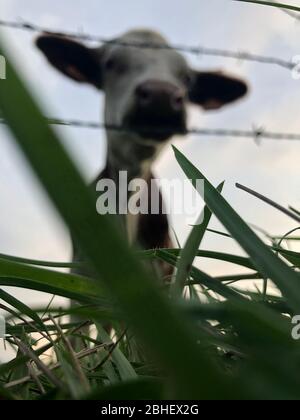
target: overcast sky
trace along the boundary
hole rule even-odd
[[[135,27],[148,27],[161,31],[173,44],[200,45],[277,56],[287,59],[300,54],[300,24],[279,10],[227,0],[188,0],[184,2],[180,0],[63,0],[0,0],[1,20],[23,20],[60,31],[81,31],[109,38]],[[239,182],[259,191],[286,206],[290,204],[300,209],[299,168],[300,143],[292,142],[263,141],[259,146],[251,139],[200,138],[195,136],[173,141],[214,184],[226,180],[224,195],[246,220],[259,226],[273,234],[283,234],[296,226],[287,218],[235,188],[235,183]],[[0,126],[0,191],[1,207],[0,230],[0,253],[4,253],[32,258],[62,261],[70,259],[70,246],[69,235],[39,186],[6,128]],[[271,131],[300,132],[299,106],[300,102],[300,81],[293,80],[290,72],[277,66],[263,65],[228,59],[187,56],[193,66],[198,68],[225,69],[248,80],[252,90],[247,99],[221,112],[204,113],[194,108],[190,113],[191,125],[199,127],[247,129],[262,127]],[[50,67],[34,46],[34,34],[22,31],[3,29],[1,33],[8,43],[19,68],[43,106],[45,115],[71,119],[76,118],[98,121],[102,119],[103,98],[93,89],[80,86],[64,78]],[[103,165],[105,154],[105,133],[82,129],[63,128],[59,130],[66,146],[74,158],[87,181],[93,178]],[[169,147],[158,162],[156,172],[158,176],[172,179],[183,176],[176,163]],[[205,241],[204,248],[238,252],[237,247],[229,240],[210,235]],[[204,268],[212,274],[236,272],[236,268],[203,261]],[[173,221],[173,226],[182,243],[190,230],[182,217],[177,217]],[[16,291],[17,296],[30,303],[39,303],[48,299],[37,294]],[[300,1],[292,1],[296,5],[300,5]],[[214,227],[220,226],[214,220]]]

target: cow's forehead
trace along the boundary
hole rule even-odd
[[[137,45],[148,46],[154,45],[165,46],[169,45],[168,41],[159,33],[155,31],[146,29],[137,29],[129,31],[113,40],[112,44],[108,44],[104,49],[104,57],[111,57],[112,55],[125,56],[132,58],[136,61],[140,60],[146,63],[154,58],[163,62],[167,61],[174,65],[178,65],[184,67],[188,66],[184,57],[179,53],[173,49],[155,48],[154,49],[148,48],[141,48],[141,49],[134,47]],[[134,44],[131,49],[130,44]]]
[[[159,33],[155,31],[146,29],[135,29],[137,30],[132,30],[127,32],[118,38],[118,40],[122,42],[143,43],[155,44],[168,45],[168,43],[166,39]]]

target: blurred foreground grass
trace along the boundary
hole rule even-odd
[[[232,208],[222,196],[222,185],[215,189],[200,171],[191,164],[178,150],[174,149],[175,156],[182,169],[195,186],[197,179],[205,179],[205,197],[204,224],[194,227],[183,249],[168,249],[132,252],[116,230],[109,217],[96,215],[95,199],[84,183],[57,136],[46,124],[38,107],[11,64],[7,63],[7,81],[1,81],[0,108],[26,158],[81,247],[88,265],[96,275],[92,278],[57,272],[52,269],[74,265],[28,260],[0,255],[0,285],[21,287],[69,298],[78,301],[78,307],[68,310],[50,307],[33,310],[0,289],[1,308],[8,311],[6,344],[16,349],[16,357],[10,362],[0,366],[0,399],[260,399],[300,399],[300,343],[291,338],[292,317],[300,313],[300,254],[284,248],[281,238],[269,238],[271,243],[265,244]],[[201,244],[213,213],[229,234],[246,252],[247,257],[203,250]],[[215,278],[193,266],[195,259],[202,257],[229,262],[240,266],[244,274]],[[168,287],[160,287],[143,263],[145,259],[163,261],[177,268],[174,282]],[[247,292],[237,288],[238,282],[255,280],[262,283],[262,291]],[[82,342],[81,351],[76,351],[72,346],[74,337]],[[278,297],[268,293],[270,283],[278,289]],[[113,325],[113,337],[107,335],[104,326]],[[76,315],[77,322],[69,323],[70,315]],[[9,53],[0,47],[0,52],[7,58]],[[88,325],[91,333],[86,333]]]

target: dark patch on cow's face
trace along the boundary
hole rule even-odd
[[[182,110],[173,112],[164,112],[159,108],[147,109],[141,108],[135,105],[125,117],[123,124],[131,132],[137,133],[141,138],[148,139],[152,139],[158,142],[162,142],[166,141],[171,137],[177,134],[182,135],[186,133],[186,111]]]

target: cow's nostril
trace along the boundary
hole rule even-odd
[[[152,99],[152,97],[151,92],[147,89],[143,87],[139,87],[141,88],[137,89],[137,98],[140,106],[147,106],[151,103]]]

